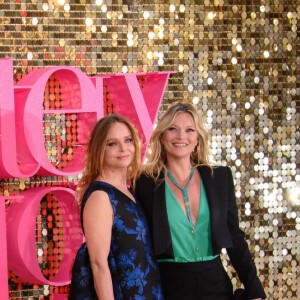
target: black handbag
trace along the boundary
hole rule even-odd
[[[239,288],[235,290],[233,296],[233,300],[247,300],[245,290],[241,288]]]

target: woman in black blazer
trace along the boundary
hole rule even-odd
[[[151,137],[150,146],[151,152],[143,173],[136,183],[136,196],[143,208],[148,221],[153,241],[154,251],[159,265],[165,298],[169,300],[220,299],[220,300],[233,299],[233,288],[229,277],[223,267],[220,257],[220,252],[222,248],[226,249],[232,264],[245,288],[241,299],[262,299],[266,297],[259,278],[243,232],[239,227],[238,209],[236,203],[232,173],[229,167],[213,167],[209,162],[209,136],[202,119],[194,106],[187,103],[176,103],[171,106],[160,119]]]

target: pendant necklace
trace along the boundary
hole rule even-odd
[[[192,179],[193,178],[195,169],[193,168],[192,168],[189,176],[189,180],[185,187],[180,186],[176,180],[169,171],[167,174],[167,175],[169,178],[176,186],[178,188],[182,191],[184,200],[184,204],[186,209],[187,217],[190,223],[193,225],[192,221],[191,210],[188,194],[188,190]]]

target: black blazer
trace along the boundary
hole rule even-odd
[[[239,219],[234,190],[234,184],[230,167],[219,167],[213,168],[213,176],[211,173],[211,169],[205,166],[199,166],[198,170],[206,190],[211,217],[211,231],[212,245],[214,254],[219,254],[222,248],[226,248],[230,260],[246,290],[247,297],[252,298],[266,297],[260,281],[257,276],[257,272],[245,238],[245,234],[239,227]],[[137,201],[141,204],[149,224],[151,236],[153,240],[154,252],[157,258],[174,258],[173,252],[170,229],[168,221],[165,197],[165,182],[161,173],[158,183],[143,173],[136,183],[136,195]]]

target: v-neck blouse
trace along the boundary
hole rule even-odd
[[[210,260],[216,257],[213,254],[211,239],[211,231],[210,212],[206,192],[202,181],[201,179],[200,187],[201,191],[200,196],[200,206],[196,222],[193,226],[188,219],[185,212],[184,212],[167,182],[165,182],[166,189],[165,190],[167,213],[171,234],[174,257],[173,259],[161,259],[158,261],[181,262],[194,262]]]

